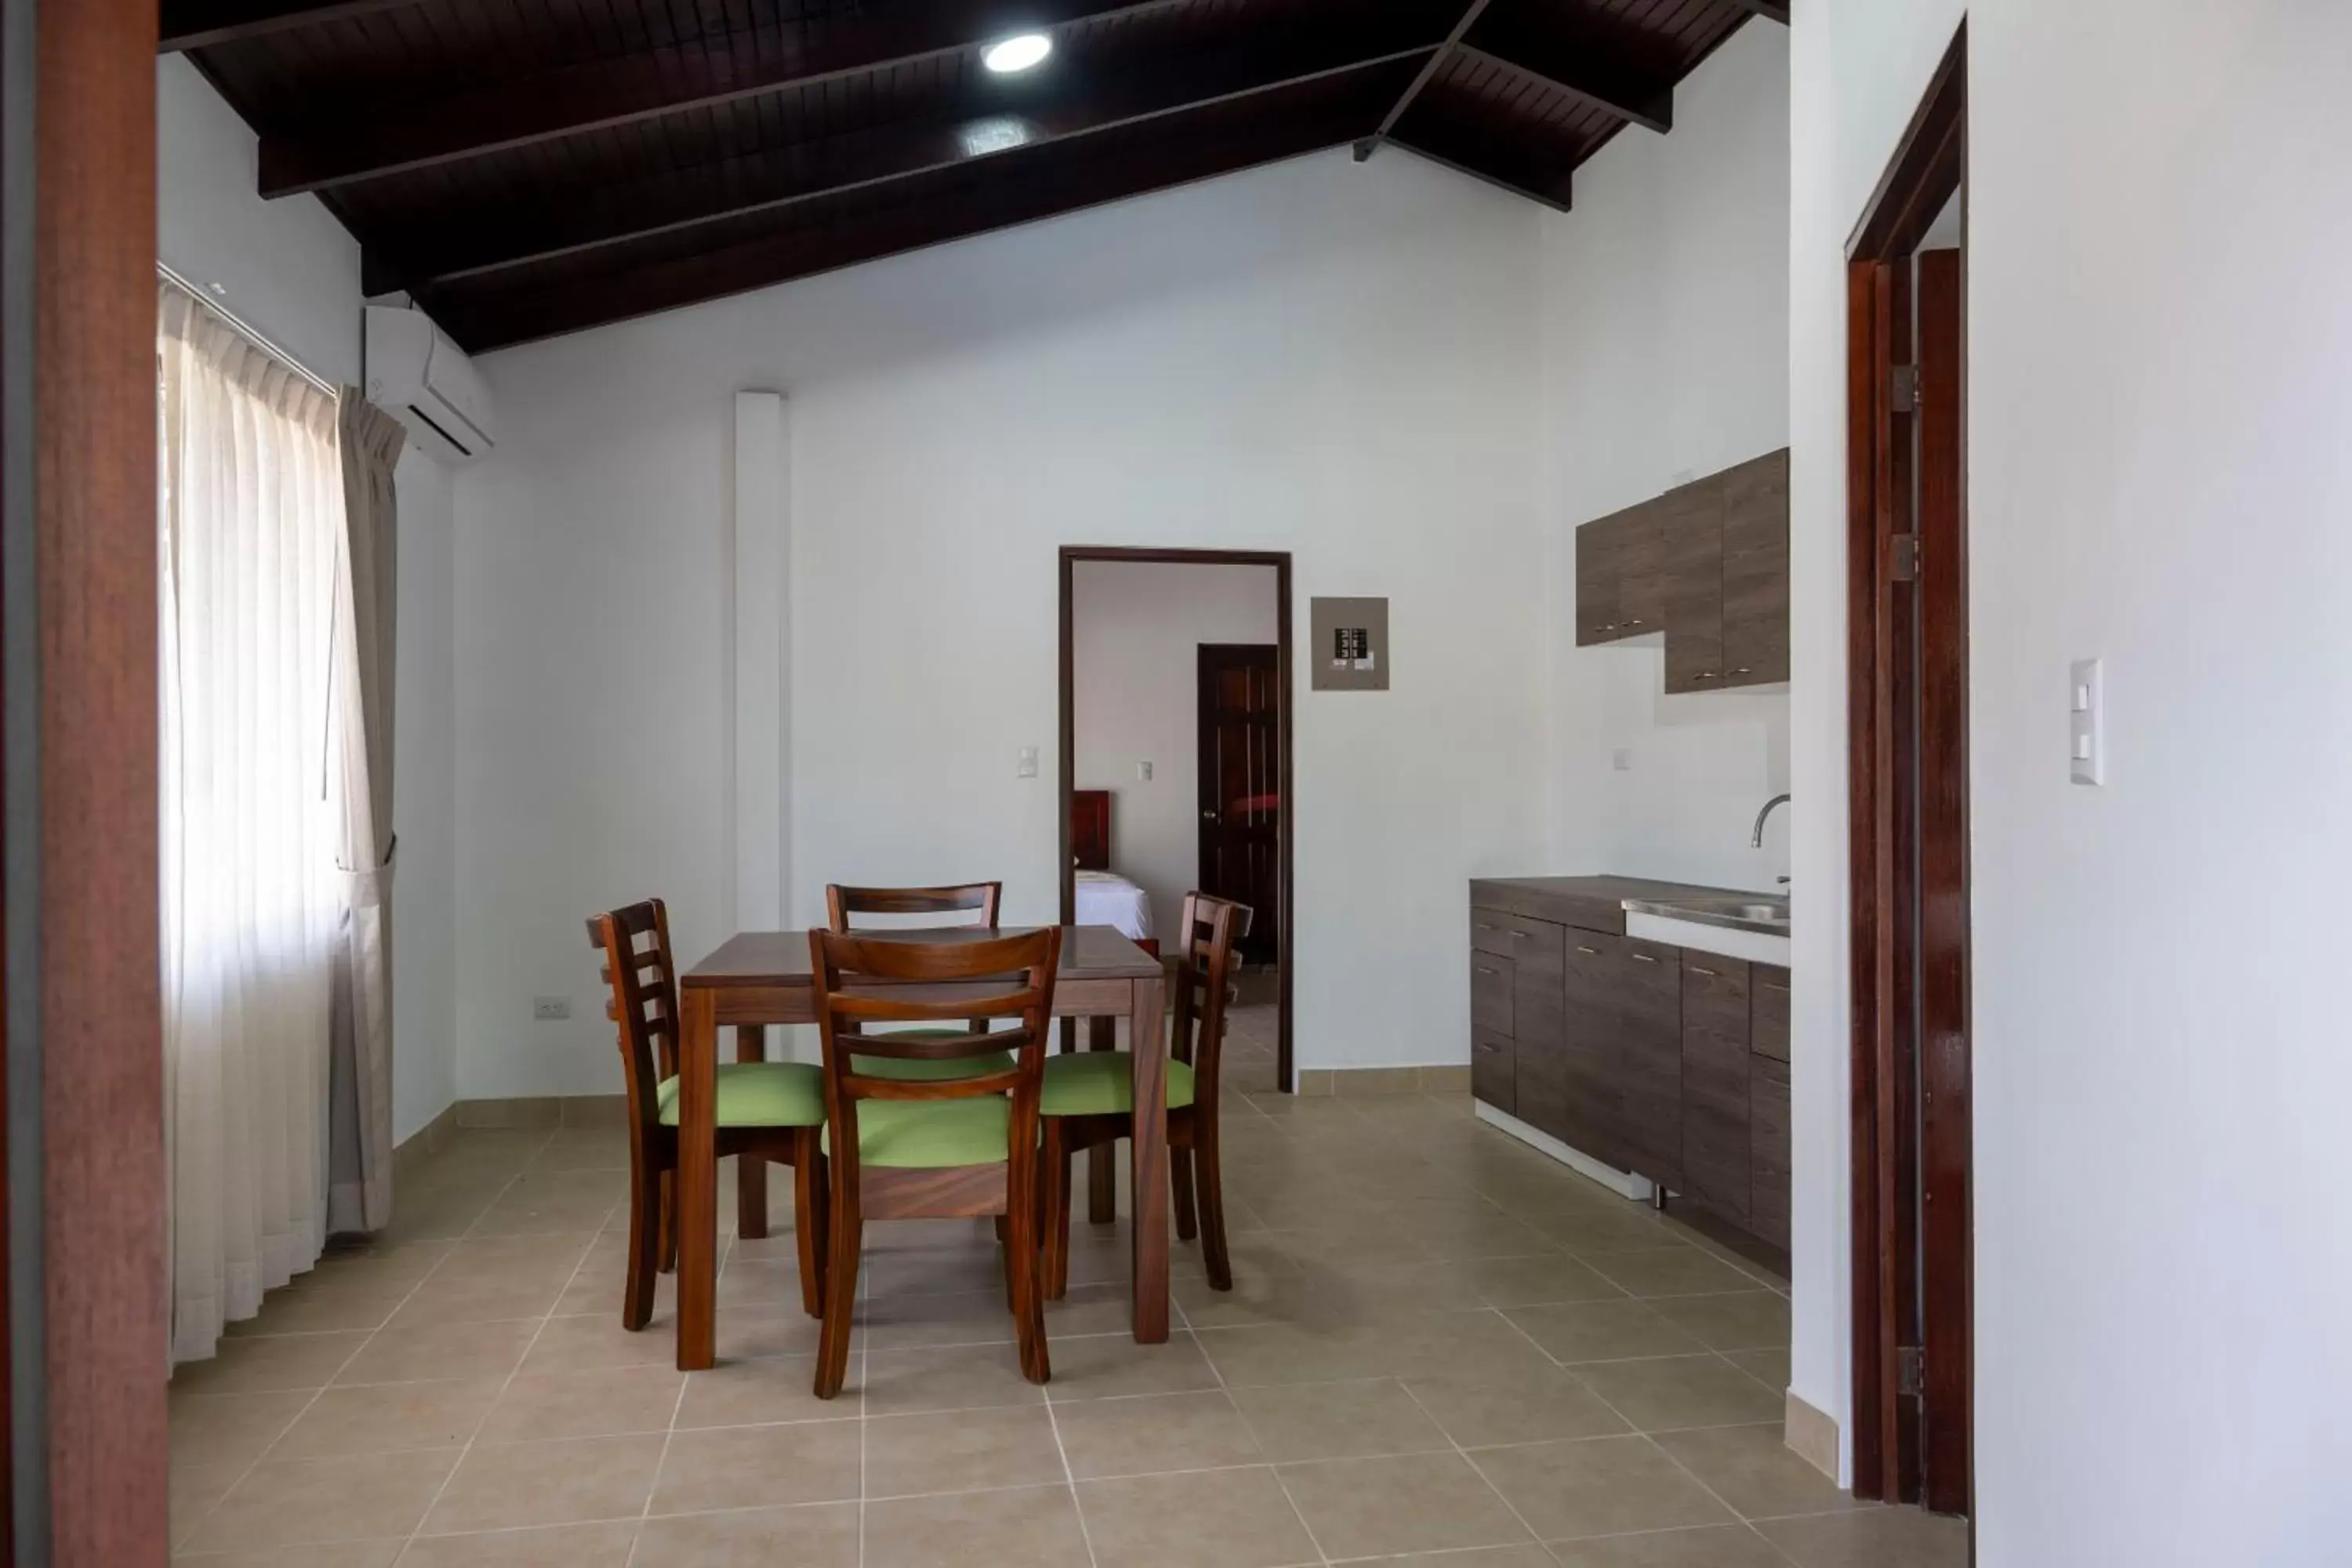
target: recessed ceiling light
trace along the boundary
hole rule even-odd
[[[1027,70],[1041,63],[1051,54],[1053,46],[1049,37],[1042,33],[1026,33],[1011,37],[986,47],[982,53],[982,63],[992,71],[1003,74]]]

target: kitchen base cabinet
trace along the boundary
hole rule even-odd
[[[1746,1224],[1750,1215],[1753,1181],[1750,1134],[1749,963],[1708,953],[1690,951],[1684,954],[1681,1032],[1684,1191],[1686,1196],[1735,1223]]]

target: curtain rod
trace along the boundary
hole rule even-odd
[[[182,289],[266,352],[331,396],[340,396],[339,388],[321,376],[252,323],[225,306],[214,291],[200,286],[159,258],[155,267],[160,277]]]

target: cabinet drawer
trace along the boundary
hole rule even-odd
[[[1543,965],[1556,973],[1559,966],[1566,932],[1563,926],[1482,906],[1472,908],[1471,949],[1507,957],[1521,963]]]
[[[1474,1097],[1507,1113],[1519,1114],[1516,1089],[1516,1053],[1514,1042],[1502,1036],[1474,1030],[1472,1067]]]
[[[1470,984],[1473,1029],[1510,1037],[1514,1027],[1514,962],[1507,957],[1482,952],[1472,952]]]
[[[1773,965],[1754,964],[1750,990],[1750,1045],[1756,1054],[1785,1063],[1790,1059],[1790,976],[1788,969]]]
[[[1790,1163],[1791,1148],[1789,1074],[1786,1064],[1760,1056],[1751,1060],[1751,1189],[1749,1226],[1754,1234],[1783,1250],[1790,1246]]]

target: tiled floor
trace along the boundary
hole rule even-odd
[[[1125,1230],[1076,1227],[1070,1296],[1049,1318],[1055,1380],[1042,1391],[1019,1378],[986,1226],[940,1221],[870,1227],[866,1309],[848,1394],[824,1405],[808,1393],[814,1325],[801,1313],[789,1234],[725,1248],[716,1371],[677,1374],[667,1310],[641,1335],[617,1327],[625,1147],[618,1133],[470,1133],[404,1192],[395,1230],[278,1292],[213,1362],[182,1368],[172,1392],[174,1532],[184,1561],[236,1568],[686,1568],[789,1563],[799,1568],[1261,1568],[1359,1562],[1452,1568],[1942,1568],[1966,1560],[1961,1526],[1850,1502],[1780,1445],[1789,1311],[1780,1285],[1474,1122],[1465,1102],[1421,1098],[1301,1100],[1234,1094],[1223,1123],[1237,1288],[1210,1291],[1194,1247],[1177,1258],[1178,1331],[1166,1347],[1139,1348],[1123,1333]],[[1252,1009],[1234,1031],[1230,1081],[1263,1088],[1271,1070],[1269,1020]]]

